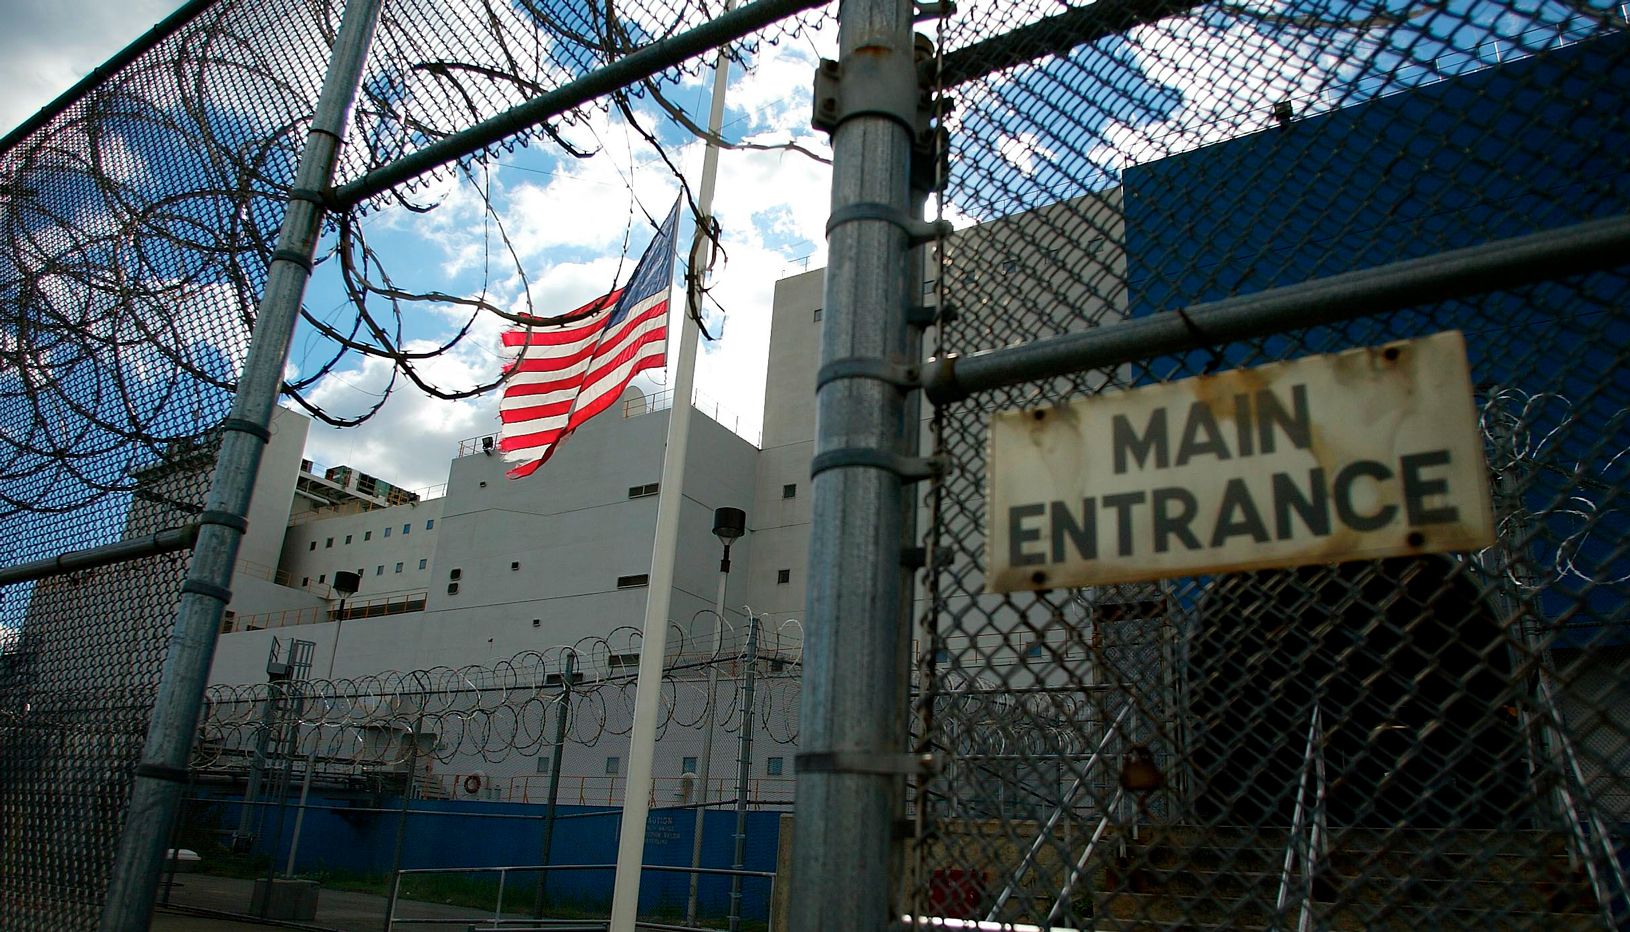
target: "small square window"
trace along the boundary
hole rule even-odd
[[[692,756],[682,757],[681,772],[693,774],[697,772],[698,758]]]
[[[541,626],[541,619],[534,618],[532,621],[532,625],[535,629]]]
[[[607,756],[605,763],[605,773],[614,776],[619,774],[620,770],[620,758],[616,756]]]
[[[367,541],[371,540],[372,532],[367,530],[364,535],[364,541]]]
[[[783,775],[784,769],[784,757],[768,757],[766,765],[766,774],[769,776],[779,776]]]
[[[353,540],[353,535],[345,535],[344,544],[349,546]]]
[[[777,572],[777,584],[785,584],[790,583],[790,569],[779,569]]]
[[[536,760],[536,773],[541,774],[545,774],[550,772],[551,756],[547,754],[539,754]]]
[[[822,320],[823,314],[823,308],[818,307],[813,310],[813,321],[818,322]]]
[[[462,572],[461,568],[452,568],[449,573],[449,579],[454,580],[458,580],[462,577]]]
[[[365,568],[358,568],[356,574],[359,578],[365,576]]]
[[[309,550],[314,551],[317,545],[315,539],[309,543]]]
[[[434,519],[428,519],[426,522],[426,530],[434,529]]]
[[[794,482],[793,484],[784,484],[782,491],[782,499],[791,499],[796,497],[797,491],[797,486]]]
[[[427,559],[421,559],[418,564],[418,570],[425,570],[427,567]]]
[[[411,523],[407,524],[404,524],[402,533],[405,535],[410,533],[411,529]]]
[[[330,537],[326,539],[325,549],[331,549],[334,544],[334,538]]]
[[[384,565],[378,565],[376,568],[376,576],[383,575]]]
[[[512,561],[511,566],[512,571],[518,571],[520,567],[519,561]]]
[[[394,571],[395,573],[399,574],[403,572],[404,565],[401,561],[395,564]]]
[[[387,538],[391,536],[392,531],[391,527],[388,526],[384,528],[383,537]]]
[[[321,584],[326,582],[326,574],[320,574],[318,580],[320,584]]]
[[[309,586],[310,582],[310,577],[302,577],[302,587]]]
[[[447,589],[447,594],[457,594],[459,591],[459,583],[453,582],[448,584]]]

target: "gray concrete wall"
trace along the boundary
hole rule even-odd
[[[362,572],[361,586],[352,601],[382,598],[425,590],[432,584],[431,561],[436,551],[445,498],[307,521],[287,527],[279,565],[293,584],[331,585],[336,571]]]

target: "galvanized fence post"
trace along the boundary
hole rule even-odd
[[[739,737],[738,772],[736,795],[733,871],[745,871],[745,844],[753,743],[754,691],[758,649],[759,622],[755,616],[749,619],[749,627],[744,682],[741,732]],[[728,924],[729,932],[737,932],[741,920],[742,875],[736,873],[732,878]]]
[[[554,740],[548,787],[548,800],[543,824],[540,864],[547,866],[551,863],[551,850],[557,814],[558,794],[566,735],[570,720],[576,653],[568,652],[565,658],[562,680],[562,690]],[[547,899],[547,871],[540,871],[534,897],[533,918],[542,918]]]
[[[187,761],[194,738],[204,689],[229,590],[270,420],[282,383],[285,363],[325,212],[320,192],[330,187],[348,114],[365,62],[382,0],[348,0],[300,161],[269,269],[252,339],[229,418],[223,422],[217,465],[181,600],[133,789],[101,926],[103,932],[138,932],[147,928],[169,833],[188,776]]]
[[[833,133],[833,188],[816,421],[803,721],[804,753],[800,754],[792,923],[795,930],[882,930],[891,920],[892,831],[905,775],[917,758],[907,754],[901,652],[910,641],[901,622],[904,483],[926,476],[926,466],[906,444],[908,409],[897,371],[913,367],[905,311],[918,289],[910,284],[909,249],[933,234],[911,216],[911,158],[919,95],[911,27],[914,7],[903,0],[845,0],[840,7],[840,61],[823,64],[815,97],[817,121]]]

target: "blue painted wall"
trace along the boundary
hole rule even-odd
[[[1547,52],[1129,169],[1124,174],[1129,304],[1135,317],[1630,212],[1630,37],[1619,33]],[[1531,476],[1524,505],[1548,525],[1533,546],[1536,566],[1558,563],[1558,548],[1581,526],[1578,518],[1557,511],[1578,488],[1565,473],[1574,462],[1604,471],[1611,456],[1630,447],[1630,424],[1617,413],[1630,401],[1629,265],[1613,271],[1401,311],[1388,317],[1218,347],[1219,360],[1205,350],[1153,360],[1142,380],[1186,377],[1210,366],[1226,368],[1458,328],[1465,333],[1475,381],[1568,399],[1544,405],[1530,426],[1536,438],[1575,418],[1547,441],[1560,474]],[[1623,583],[1599,585],[1564,577],[1541,594],[1541,609],[1573,626],[1564,638],[1597,645],[1630,642],[1610,621],[1630,592]],[[1623,511],[1605,514],[1578,556],[1608,579],[1630,576],[1630,555],[1613,549],[1630,534]],[[1624,481],[1622,458],[1602,479]]]
[[[402,868],[483,867],[539,864],[544,805],[456,800],[413,800],[403,844]],[[392,870],[401,797],[374,801],[313,797],[311,804],[339,809],[310,809],[305,817],[297,858],[297,870],[383,874]],[[551,843],[551,864],[613,864],[616,858],[621,809],[561,805]],[[689,866],[694,834],[694,810],[653,809],[648,819],[645,864]],[[775,871],[779,839],[779,812],[748,812],[744,861],[748,870]],[[563,899],[591,907],[609,905],[612,889],[611,870],[554,872],[550,891]],[[702,867],[730,868],[734,859],[735,812],[716,811],[708,813],[703,836]],[[688,873],[647,872],[641,884],[641,913],[673,906],[683,910],[688,897]],[[722,916],[728,912],[729,877],[704,877],[699,891],[703,912]],[[743,883],[743,916],[766,919],[771,888],[768,879],[746,878]],[[281,866],[287,854],[296,814],[292,801],[284,812],[275,863]],[[277,807],[267,806],[257,854],[272,853],[271,838],[279,832]],[[237,825],[238,800],[215,798],[223,827]],[[345,811],[346,807],[387,811]]]

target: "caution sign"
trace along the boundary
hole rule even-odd
[[[1450,331],[1426,338],[1211,375],[1045,407],[992,415],[988,461],[987,590],[997,592],[1141,581],[1164,577],[1483,548],[1494,542],[1489,486],[1462,335]]]

